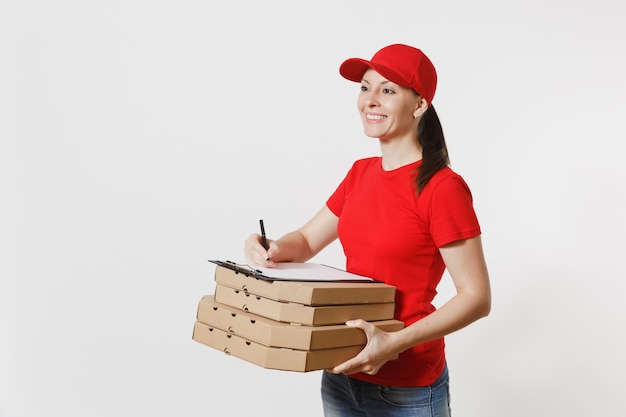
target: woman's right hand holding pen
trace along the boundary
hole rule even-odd
[[[252,233],[244,242],[244,255],[248,264],[269,267],[273,267],[275,264],[272,259],[272,255],[276,254],[278,251],[277,243],[274,241],[266,238],[268,250],[263,245],[263,239],[261,235],[257,233]]]
[[[265,228],[262,220],[260,220],[261,234],[253,233],[244,241],[244,255],[248,264],[266,267],[273,267],[280,262],[307,262],[329,244],[337,238],[337,231],[338,217],[332,213],[325,204],[312,219],[308,221],[305,225],[296,230],[286,233],[276,240],[272,240],[265,238]]]

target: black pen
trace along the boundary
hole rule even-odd
[[[266,251],[269,249],[267,242],[266,234],[265,232],[264,223],[262,219],[260,221],[261,235],[263,247],[264,247]],[[269,256],[266,260],[268,261],[270,259]]]

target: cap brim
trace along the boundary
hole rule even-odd
[[[372,68],[372,64],[368,61],[363,59],[357,58],[351,58],[344,61],[341,65],[339,70],[341,75],[345,78],[351,81],[357,82],[361,81],[363,76],[367,69]]]
[[[379,65],[363,59],[357,58],[351,58],[344,61],[340,66],[339,71],[342,76],[348,80],[356,82],[361,82],[364,74],[369,69],[373,69],[385,78],[403,87],[411,88],[410,83],[399,76],[396,72],[385,66]]]

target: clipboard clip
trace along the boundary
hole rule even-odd
[[[251,276],[257,278],[268,279],[263,274],[261,270],[251,268],[246,265],[241,265],[236,263],[229,260],[224,261],[216,260],[210,260],[208,261],[218,265],[232,270],[236,273],[241,273],[247,276]]]

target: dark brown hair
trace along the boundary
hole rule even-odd
[[[417,139],[422,148],[422,162],[416,171],[417,174],[414,180],[418,195],[435,173],[450,164],[448,152],[441,124],[434,107],[430,105],[419,121],[417,132]]]

